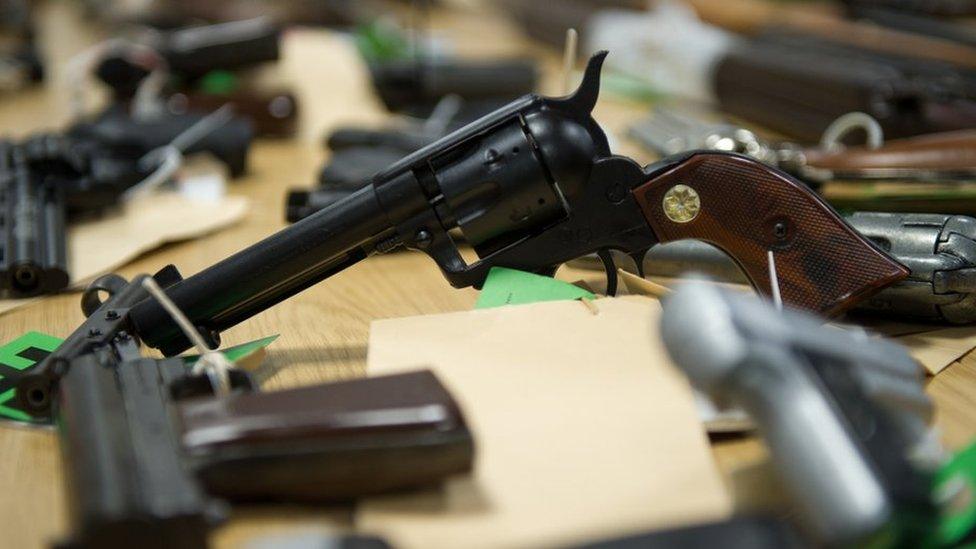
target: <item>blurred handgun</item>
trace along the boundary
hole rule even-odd
[[[120,109],[110,109],[94,120],[76,124],[61,134],[38,134],[20,142],[0,141],[0,192],[3,210],[0,214],[0,294],[12,299],[57,292],[67,287],[71,278],[68,263],[66,224],[72,220],[99,214],[121,202],[127,193],[161,175],[165,178],[166,155],[156,158],[155,153],[172,148],[177,154],[212,153],[226,163],[232,176],[245,172],[250,139],[249,124],[239,118],[219,119],[199,116],[165,117],[144,121],[130,117]]]
[[[18,90],[32,83],[42,80],[44,76],[44,65],[37,47],[33,18],[33,6],[26,0],[0,0],[0,91]]]
[[[214,70],[232,70],[278,59],[280,55],[279,44],[281,30],[267,18],[256,18],[248,20],[191,27],[167,31],[146,31],[137,42],[148,47],[160,57],[171,74],[191,81],[195,80]],[[96,69],[97,76],[114,90],[118,97],[129,98],[133,96],[140,84],[151,72],[135,62],[124,52],[104,58]]]
[[[123,155],[138,158],[155,149],[165,146],[207,118],[205,114],[189,113],[180,115],[168,114],[146,117],[133,116],[124,105],[115,103],[93,118],[77,122],[66,131],[74,139],[82,141],[92,141],[100,147],[110,149]],[[192,154],[205,152],[211,154],[225,164],[231,177],[238,177],[246,173],[249,149],[254,135],[252,124],[246,119],[236,116],[227,116],[217,127],[193,136],[182,152]]]
[[[433,58],[425,59],[400,59],[370,62],[369,67],[374,89],[386,107],[393,112],[402,112],[419,117],[427,117],[444,97],[453,95],[464,100],[465,118],[472,119],[482,116],[535,89],[539,77],[535,62],[526,59],[472,60]]]
[[[722,110],[797,139],[816,141],[832,121],[849,112],[864,112],[876,118],[889,138],[976,128],[976,80],[964,70],[930,60],[919,60],[873,52],[795,33],[774,32],[740,43],[725,54],[715,67],[713,81],[715,95]]]
[[[129,105],[139,99],[140,90],[155,71],[165,72],[165,82],[159,85],[160,101],[169,113],[177,116],[189,113],[207,113],[229,103],[234,104],[236,112],[250,120],[256,132],[262,135],[280,136],[293,134],[297,125],[298,108],[296,96],[285,91],[268,91],[243,87],[232,71],[279,60],[281,29],[265,17],[246,20],[168,30],[147,31],[131,44],[118,47],[101,59],[94,71],[98,78],[112,89],[114,104]],[[159,58],[154,61],[146,59],[145,52],[135,48],[146,48]]]
[[[65,192],[57,184],[49,181],[44,173],[38,173],[34,166],[39,162],[43,163],[51,161],[44,153],[33,148],[5,141],[0,143],[0,235],[0,291],[13,296],[24,296],[61,290],[69,284],[65,227]]]
[[[86,16],[111,24],[126,23],[150,25],[159,28],[175,28],[202,21],[213,23],[235,21],[257,17],[266,17],[283,25],[324,26],[345,29],[365,19],[387,13],[391,6],[384,2],[377,5],[369,0],[257,0],[242,2],[238,0],[213,0],[206,2],[191,0],[153,0],[137,4],[116,0],[82,0]]]
[[[286,91],[263,91],[241,87],[235,83],[230,90],[217,92],[206,90],[190,90],[178,91],[167,97],[165,102],[167,111],[173,115],[182,115],[188,113],[207,113],[229,104],[233,106],[236,113],[251,122],[255,134],[264,137],[287,137],[293,135],[297,130],[299,119],[298,99],[293,93]]]
[[[791,3],[776,3],[765,0],[740,0],[734,4],[721,0],[688,0],[703,21],[746,35],[755,35],[772,30],[794,32],[872,52],[876,52],[912,59],[933,61],[938,65],[949,64],[970,69],[976,68],[976,51],[963,43],[930,36],[919,32],[910,32],[847,18],[848,10],[841,6],[822,5],[813,10],[807,5]],[[920,11],[950,6],[955,1],[923,0],[916,2],[912,0],[853,0],[855,5],[882,4],[894,5],[901,3],[905,8]],[[972,0],[960,0],[959,7],[966,3],[976,5]]]
[[[71,531],[66,547],[88,548],[117,547],[206,547],[208,530],[225,515],[224,501],[338,502],[360,496],[428,485],[472,468],[473,440],[456,402],[430,371],[423,371],[263,393],[256,391],[248,374],[236,369],[197,368],[212,352],[206,352],[192,368],[181,358],[158,359],[141,356],[139,341],[127,332],[125,310],[150,297],[143,274],[130,283],[114,274],[96,280],[84,294],[81,305],[88,319],[48,358],[63,363],[53,415],[59,430]],[[155,276],[165,284],[166,269]],[[98,293],[107,292],[110,297],[103,303]]]
[[[884,546],[921,546],[932,539],[940,512],[933,493],[934,472],[945,456],[928,426],[934,408],[924,391],[922,370],[901,346],[865,334],[823,326],[820,319],[792,310],[780,311],[754,297],[722,289],[706,282],[691,282],[666,298],[660,331],[670,356],[696,386],[720,404],[738,406],[750,415],[770,449],[772,462],[799,510],[800,520],[815,543],[832,546],[880,543]]]
[[[856,2],[846,1],[849,16],[854,19],[863,20],[886,27],[902,31],[924,35],[937,39],[956,43],[971,47],[976,48],[976,32],[968,25],[920,13],[915,13],[894,7],[875,4],[868,2]],[[970,7],[976,14],[976,2],[972,2]],[[939,2],[930,2],[935,5]]]
[[[312,189],[294,189],[289,192],[286,203],[286,219],[290,222],[296,222],[350,195],[369,184],[371,178],[386,167],[441,138],[471,121],[469,112],[463,112],[463,102],[458,96],[450,95],[442,99],[427,118],[421,122],[410,119],[404,124],[393,127],[375,129],[354,127],[341,127],[330,133],[325,145],[330,152],[329,158],[320,171],[317,186]]]
[[[857,212],[844,218],[854,229],[890,254],[912,272],[907,278],[888,287],[853,308],[851,314],[874,315],[913,321],[959,324],[976,322],[976,218],[931,214],[898,214],[867,212]],[[656,247],[650,251],[643,262],[644,275],[678,278],[696,271],[724,281],[747,283],[745,276],[733,260],[720,249],[700,241],[684,240]],[[592,257],[575,263],[580,266],[603,269],[601,263]]]
[[[380,20],[360,26],[354,37],[354,41],[369,70],[374,91],[389,111],[419,118],[427,118],[446,97],[452,96],[462,101],[464,118],[471,120],[481,117],[534,90],[538,79],[538,70],[534,61],[526,57],[502,59],[466,59],[436,51],[425,38],[426,27],[422,24],[408,33],[395,25],[387,24]],[[416,20],[428,19],[428,4],[413,2]]]

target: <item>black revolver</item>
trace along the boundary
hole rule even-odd
[[[620,250],[639,258],[656,243],[689,238],[705,239],[728,251],[762,292],[773,291],[768,258],[775,255],[778,288],[785,302],[826,313],[838,313],[908,274],[908,270],[850,228],[832,209],[806,187],[780,172],[742,156],[709,152],[681,154],[643,169],[632,160],[610,154],[605,134],[590,115],[598,95],[602,53],[590,60],[582,86],[570,97],[554,99],[528,95],[424,148],[375,176],[370,186],[183,281],[176,275],[162,283],[168,295],[212,349],[218,347],[221,332],[373,254],[404,246],[424,251],[433,258],[454,287],[481,286],[492,267],[499,266],[552,275],[563,262],[597,251],[607,262],[608,293],[614,293],[617,274],[609,251]],[[159,304],[149,299],[119,313],[128,333],[169,356],[187,349],[190,342]],[[18,399],[25,413],[47,414],[59,374],[55,362],[49,359],[18,383]],[[449,232],[459,229],[480,258],[468,265]]]
[[[780,292],[786,302],[829,314],[838,313],[908,273],[907,269],[851,229],[830,207],[804,186],[783,173],[742,156],[709,152],[694,152],[671,157],[643,169],[630,159],[611,154],[604,132],[590,115],[599,93],[599,73],[605,53],[591,59],[580,88],[572,96],[556,99],[529,95],[433,143],[376,175],[369,187],[167,289],[170,297],[214,344],[222,331],[375,253],[405,246],[424,251],[435,260],[453,287],[481,286],[492,266],[501,266],[550,275],[565,261],[598,251],[607,263],[608,293],[613,293],[617,282],[609,250],[618,249],[639,258],[656,243],[689,238],[705,239],[721,247],[738,262],[758,289],[771,292],[768,261],[770,251],[775,255]],[[187,348],[187,341],[158,305],[146,302],[131,310],[132,329],[148,344],[170,355]],[[464,262],[450,230],[459,229],[480,258],[472,264]]]

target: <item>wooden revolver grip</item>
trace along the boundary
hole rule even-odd
[[[815,311],[829,316],[838,314],[886,286],[908,276],[909,271],[847,225],[834,210],[808,188],[785,174],[746,157],[721,153],[702,152],[696,154],[656,175],[632,191],[649,224],[661,243],[685,239],[702,240],[721,248],[737,262],[757,290],[767,295],[771,292],[768,251],[773,251],[781,298],[786,304]]]

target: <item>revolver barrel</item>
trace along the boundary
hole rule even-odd
[[[380,241],[389,237],[390,225],[373,189],[368,186],[344,200],[251,246],[168,288],[167,295],[215,344],[219,341],[219,332],[240,322],[348,267],[366,257]],[[185,337],[163,308],[154,301],[148,300],[132,309],[130,316],[132,323],[143,342],[168,354],[178,353],[190,345]]]

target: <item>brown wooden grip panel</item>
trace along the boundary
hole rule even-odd
[[[431,371],[420,371],[278,391],[237,394],[228,398],[187,400],[178,407],[184,449],[194,462],[194,472],[209,494],[234,501],[264,499],[296,501],[340,501],[362,496],[438,483],[449,476],[470,471],[474,457],[474,442],[462,413],[451,394]]]
[[[784,303],[830,315],[838,314],[882,288],[907,276],[910,272],[849,227],[836,212],[805,186],[782,173],[746,157],[717,153],[698,153],[633,190],[650,226],[662,243],[685,239],[698,239],[720,247],[738,263],[758,291],[770,295],[767,251],[773,250],[781,296]],[[664,212],[665,193],[680,183],[697,192],[700,205],[697,215],[688,222],[675,222]],[[678,197],[695,202],[685,192]]]

